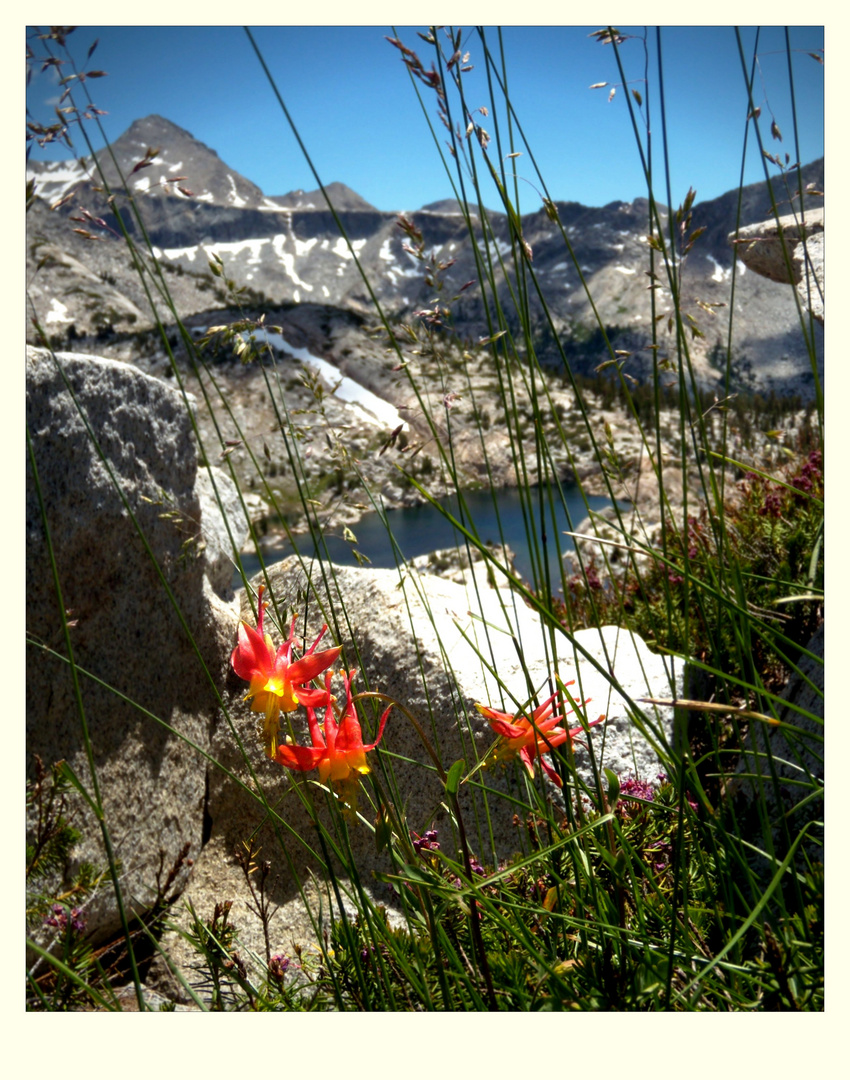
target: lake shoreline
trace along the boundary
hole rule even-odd
[[[599,512],[613,505],[606,496],[589,494],[578,485],[561,483],[541,496],[540,485],[522,489],[508,485],[495,489],[467,489],[461,493],[465,511],[460,511],[457,496],[450,495],[438,500],[440,507],[424,500],[413,506],[383,508],[397,547],[408,561],[442,550],[464,545],[464,537],[439,508],[447,509],[456,520],[464,519],[470,531],[477,532],[482,542],[501,547],[503,542],[516,557],[516,570],[524,580],[532,580],[534,563],[541,569],[544,551],[553,580],[560,580],[560,563],[564,553],[575,548],[572,538],[564,533],[577,529],[590,511]],[[386,568],[396,566],[396,550],[390,541],[380,513],[368,511],[351,524],[322,525],[318,544],[313,540],[309,530],[291,531],[292,542],[283,531],[259,546],[265,565],[277,562],[297,549],[307,558],[318,551],[339,565],[363,564]],[[260,560],[251,545],[241,555],[247,577],[260,570]],[[536,540],[534,553],[529,551],[527,516],[532,515]],[[540,504],[544,505],[545,527],[541,525]],[[555,525],[551,519],[552,505],[555,512]]]

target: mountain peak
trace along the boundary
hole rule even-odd
[[[136,119],[124,133],[115,142],[120,143],[125,140],[133,140],[146,141],[149,148],[154,148],[175,139],[197,141],[199,146],[204,146],[190,132],[176,124],[172,121],[158,114],[151,114],[145,117]]]
[[[378,213],[376,208],[354,191],[338,180],[325,185],[325,189],[336,211],[345,212],[356,211]],[[327,202],[320,188],[306,193],[300,188],[283,195],[271,197],[270,201],[284,209],[315,210],[327,210]]]
[[[102,151],[97,157],[105,178],[112,191],[125,185],[132,195],[159,198],[166,196],[233,208],[278,209],[273,205],[269,205],[261,189],[223,162],[216,152],[175,123],[155,113],[134,121],[126,131],[111,144],[111,156]],[[75,186],[95,182],[91,159],[83,158],[78,161],[58,162],[29,162],[28,173],[37,179],[37,194],[49,201],[62,197]],[[152,148],[157,154],[148,162],[147,156]]]

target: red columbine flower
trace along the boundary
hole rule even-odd
[[[542,756],[572,738],[582,733],[583,727],[579,726],[569,730],[556,726],[565,719],[563,715],[553,716],[553,704],[558,694],[554,694],[531,713],[531,718],[501,712],[476,702],[476,707],[500,738],[496,745],[494,759],[505,764],[518,754],[530,776],[534,777],[534,763],[537,758],[543,770],[554,783],[562,787],[561,778]],[[587,726],[593,726],[604,721],[605,717],[601,716]]]
[[[325,707],[324,732],[320,726],[314,706],[306,705],[312,748],[290,744],[278,746],[276,756],[279,763],[290,770],[305,772],[318,767],[320,782],[331,782],[352,813],[356,806],[357,783],[360,777],[371,772],[365,755],[377,746],[380,741],[392,706],[388,707],[382,715],[376,740],[370,744],[363,744],[361,727],[357,717],[350,684],[356,671],[342,672],[346,694],[346,704],[339,723],[335,717],[330,687],[331,673],[326,673],[326,689],[323,693]]]
[[[263,632],[264,605],[262,598],[265,586],[260,586],[258,593],[258,622],[256,630],[244,622],[238,628],[238,644],[232,653],[231,662],[235,673],[251,685],[245,699],[252,698],[251,710],[265,714],[264,733],[267,756],[275,758],[280,712],[291,712],[299,705],[320,705],[326,701],[326,690],[309,688],[310,682],[334,663],[341,651],[339,646],[316,653],[315,649],[328,628],[325,624],[305,655],[300,660],[292,661],[292,652],[295,642],[295,624],[297,616],[293,618],[288,639],[275,652],[271,637]]]

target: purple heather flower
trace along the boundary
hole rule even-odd
[[[657,872],[663,871],[667,867],[672,851],[672,846],[669,842],[662,840],[658,840],[648,846],[648,850],[655,850],[660,858],[659,861],[653,863],[653,869]]]
[[[44,920],[44,925],[54,927],[65,932],[69,927],[73,931],[81,933],[86,929],[86,922],[79,908],[75,907],[69,911],[61,904],[57,903],[52,906],[52,915],[46,916]]]
[[[67,921],[63,907],[59,904],[55,904],[52,909],[53,913],[52,916],[45,916],[44,921],[44,925],[64,929],[67,924]]]
[[[636,778],[629,777],[621,783],[620,792],[621,797],[632,797],[648,801],[654,801],[655,788],[649,783],[641,781]]]
[[[654,802],[655,788],[649,781],[642,781],[634,777],[628,777],[621,782],[618,802],[615,810],[623,817],[633,818],[644,812],[644,807],[635,800],[641,799],[645,802]]]
[[[779,489],[773,489],[768,491],[765,497],[764,505],[758,511],[761,516],[768,516],[778,518],[782,515],[782,496]]]
[[[595,566],[591,563],[586,569],[586,578],[588,587],[595,590],[601,589],[602,585],[597,573]]]
[[[441,847],[437,839],[437,830],[428,830],[420,837],[417,833],[412,833],[414,850],[417,854],[421,854],[422,850],[429,851],[437,850]]]

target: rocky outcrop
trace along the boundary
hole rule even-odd
[[[189,414],[180,393],[129,365],[93,357],[28,349],[26,367],[28,433],[35,470],[28,457],[26,494],[27,680],[26,715],[28,776],[37,753],[46,765],[65,759],[88,791],[94,793],[66,647],[51,559],[55,561],[105,819],[120,866],[123,894],[132,911],[146,908],[156,897],[158,874],[164,878],[186,845],[191,859],[201,850],[208,747],[237,623],[237,611],[226,599],[220,514],[199,480],[198,461]],[[73,863],[106,864],[98,823],[82,799],[74,800],[71,811],[84,838],[73,854]],[[115,931],[119,925],[113,891],[105,886],[85,912],[89,929],[98,938]],[[215,474],[238,545],[242,542],[230,478]]]
[[[824,321],[824,212],[822,207],[808,210],[804,217],[797,213],[745,226],[737,234],[730,234],[730,240],[736,244],[737,254],[748,268],[776,282],[794,284],[802,304],[822,325]]]

